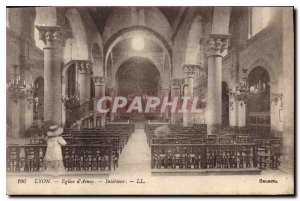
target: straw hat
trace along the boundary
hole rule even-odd
[[[58,125],[53,125],[52,127],[51,125],[47,133],[47,136],[52,137],[58,136],[62,134],[63,132],[63,128],[56,126]]]

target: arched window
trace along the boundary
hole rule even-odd
[[[270,7],[251,7],[253,8],[249,8],[249,32],[248,37],[250,38],[258,33],[269,25],[270,20],[272,16],[272,8]]]

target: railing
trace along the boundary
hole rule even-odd
[[[112,164],[112,155],[113,147],[110,145],[67,145],[62,147],[63,160],[66,171],[110,171]],[[7,145],[7,172],[21,172],[44,171],[44,162],[43,160],[46,152],[47,146],[45,145]]]
[[[82,104],[77,107],[70,109],[67,110],[67,121],[71,124],[82,118],[86,118],[86,117],[90,116],[90,115],[94,108],[94,103],[92,99],[88,101],[87,102]]]
[[[26,145],[22,146],[16,145],[11,145],[7,146],[7,160],[6,158],[7,166],[7,171],[10,172],[16,172],[23,171],[21,172],[34,171],[42,171],[44,167],[43,163],[43,159],[46,151],[46,145]]]
[[[151,144],[151,169],[197,169],[220,168],[246,168],[257,167],[257,157],[256,153],[255,144],[212,144],[211,145],[205,144]]]
[[[84,118],[88,116],[90,116],[90,112],[93,111],[94,107],[93,109],[94,105],[94,101],[92,99],[90,100],[85,103],[84,103],[77,108],[76,109],[79,113],[80,114],[80,118]]]
[[[86,146],[80,145],[68,145],[62,147],[64,164],[67,171],[109,171],[111,170],[112,162],[112,146],[110,145],[90,145]]]

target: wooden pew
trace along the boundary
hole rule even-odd
[[[256,153],[255,144],[251,143],[243,144],[215,144],[151,144],[151,169],[203,169],[226,168],[250,168],[257,167],[257,160]]]
[[[67,145],[62,147],[63,160],[66,171],[110,171],[113,166],[112,159],[112,145]],[[21,172],[44,171],[44,161],[43,161],[46,151],[47,145],[9,145],[6,147],[7,153],[7,160],[6,158],[8,172]]]

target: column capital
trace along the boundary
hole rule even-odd
[[[64,46],[66,41],[66,39],[70,38],[71,36],[59,26],[36,26],[39,32],[39,39],[43,41],[45,45],[51,45],[53,41],[54,42],[60,42],[61,45]]]
[[[76,63],[77,67],[80,71],[81,74],[87,74],[91,68],[92,64],[92,62],[88,60],[77,60]]]
[[[183,79],[179,78],[172,78],[171,81],[171,86],[176,87],[180,87],[182,85],[183,81]]]
[[[189,64],[185,64],[184,66],[183,64],[183,71],[186,78],[193,78],[196,74],[197,71],[195,70],[200,69],[200,65]]]
[[[93,80],[94,84],[99,86],[100,85],[104,85],[107,79],[105,76],[93,76]]]
[[[61,31],[61,27],[57,26],[36,26],[39,32],[39,39],[43,41],[45,45],[51,45],[53,41],[54,42],[58,41],[57,42],[61,41],[63,35]]]
[[[213,56],[219,56],[223,57],[224,55],[225,50],[227,50],[229,44],[229,40],[231,35],[227,34],[210,34],[208,41],[206,42],[205,51],[208,57]]]

